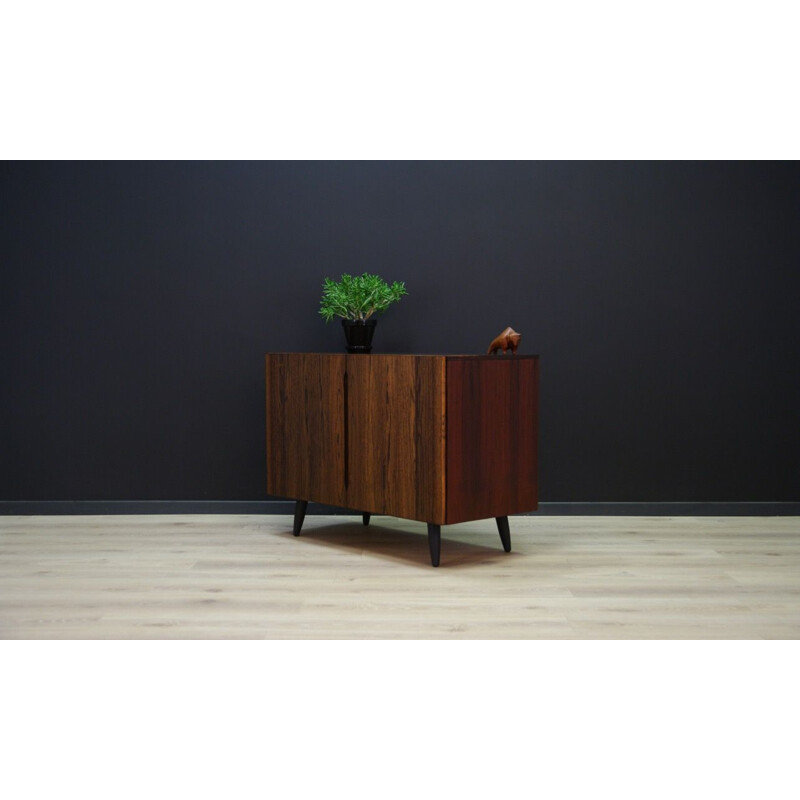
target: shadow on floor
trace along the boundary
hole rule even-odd
[[[421,523],[408,522],[408,530],[400,530],[371,522],[368,526],[354,522],[314,526],[313,518],[307,518],[298,540],[351,552],[365,552],[387,559],[432,568],[426,529],[420,530]],[[502,563],[503,559],[514,557],[514,552],[505,553],[498,535],[496,545],[492,547],[447,537],[447,527],[442,526],[440,557],[440,567],[469,566],[491,563]],[[294,538],[289,524],[286,532],[287,536]]]

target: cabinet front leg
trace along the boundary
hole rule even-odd
[[[505,552],[510,552],[511,550],[510,532],[508,519],[507,515],[502,517],[496,517],[496,521],[499,533]]]
[[[303,523],[308,503],[307,501],[297,500],[295,506],[293,533],[294,536],[299,536]]]
[[[365,526],[369,525],[371,514],[369,513],[364,513],[366,512],[362,513],[362,517],[363,525]]]
[[[441,538],[439,525],[432,524],[428,524],[428,537],[431,560],[432,565],[435,567],[439,567],[440,555],[440,546]]]

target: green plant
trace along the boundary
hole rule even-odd
[[[375,313],[384,311],[393,303],[399,301],[402,296],[407,295],[404,282],[395,282],[390,286],[378,276],[365,273],[359,276],[343,274],[338,282],[325,277],[320,313],[328,323],[336,316],[355,321],[365,321]]]

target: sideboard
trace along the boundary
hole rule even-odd
[[[494,517],[505,552],[511,549],[508,516],[538,509],[538,356],[513,355],[493,356],[276,353],[266,355],[266,450],[268,495],[295,499],[294,535],[299,535],[309,500],[359,511],[366,525],[374,513],[427,522],[432,566],[439,566],[441,526]]]

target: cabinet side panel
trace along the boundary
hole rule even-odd
[[[516,359],[512,355],[493,359],[455,359],[447,361],[447,524],[532,511],[538,507],[538,359]]]
[[[339,506],[345,505],[344,472],[345,445],[344,440],[344,378],[345,356],[333,354],[271,354],[266,357],[267,411],[267,493],[274,496],[308,500]]]
[[[444,520],[444,358],[382,355],[352,355],[347,357],[348,415],[348,477],[347,506],[356,510],[442,524]]]

